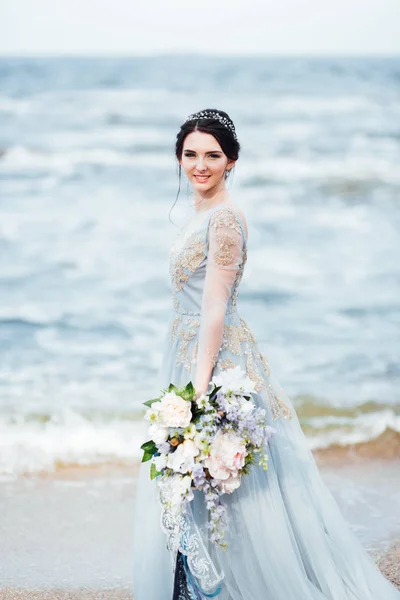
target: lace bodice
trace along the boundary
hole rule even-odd
[[[205,391],[208,385],[213,367],[217,359],[223,337],[225,316],[235,311],[239,286],[246,260],[246,237],[244,225],[236,209],[230,205],[219,205],[199,214],[183,229],[173,245],[170,256],[170,270],[173,294],[173,307],[177,314],[199,317],[199,328],[197,352],[197,365],[195,386],[197,390]],[[196,333],[188,330],[183,335],[192,336]]]
[[[214,207],[197,215],[180,231],[173,244],[170,253],[170,272],[172,287],[174,310],[180,314],[200,316],[202,299],[208,265],[214,271],[213,278],[215,283],[224,279],[229,287],[229,294],[226,300],[226,313],[235,310],[239,286],[242,276],[247,257],[246,238],[246,232],[240,216],[234,208],[228,205]],[[231,271],[231,277],[223,276],[224,271]]]

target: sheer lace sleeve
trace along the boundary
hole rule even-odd
[[[242,259],[243,235],[238,217],[234,211],[228,207],[218,210],[212,215],[209,225],[209,238],[208,255],[201,310],[201,317],[195,387],[197,391],[203,392],[207,389],[216,360],[221,346],[225,314],[232,287],[235,282]]]

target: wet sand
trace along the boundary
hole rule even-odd
[[[388,551],[379,555],[374,557],[381,571],[385,576],[388,579],[400,590],[400,540],[396,541]]]
[[[61,467],[53,474],[46,473],[2,482],[0,486],[0,514],[8,516],[0,521],[0,600],[133,600],[132,589],[133,513],[137,465],[114,464],[87,468],[77,466]],[[386,577],[400,588],[400,521],[398,515],[398,504],[400,497],[400,463],[397,459],[383,461],[364,459],[359,452],[352,452],[338,460],[330,453],[315,453],[323,477],[352,528]]]

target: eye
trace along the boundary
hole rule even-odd
[[[192,152],[185,152],[184,155],[186,157],[193,157],[194,155],[194,153]]]
[[[210,154],[210,157],[213,158],[219,158],[220,155],[218,154]]]

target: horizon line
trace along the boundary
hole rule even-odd
[[[313,53],[305,52],[285,52],[233,53],[228,53],[197,51],[174,51],[137,52],[86,52],[39,52],[35,53],[25,52],[0,52],[0,59],[7,58],[35,59],[46,58],[118,58],[122,59],[137,58],[187,57],[191,57],[196,56],[210,58],[223,58],[227,59],[250,58],[400,58],[400,51],[390,52],[317,52]]]

